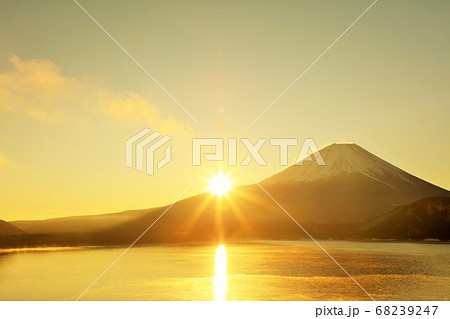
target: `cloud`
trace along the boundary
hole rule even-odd
[[[13,65],[13,69],[4,73],[0,73],[0,110],[12,111],[19,112],[42,121],[53,121],[62,122],[67,120],[66,115],[57,105],[63,101],[63,97],[69,87],[73,87],[76,81],[72,81],[61,76],[59,68],[49,61],[35,60],[26,63],[16,56],[12,56],[9,61]]]
[[[155,106],[150,103],[146,98],[136,93],[127,91],[115,91],[97,84],[65,76],[61,72],[60,68],[51,61],[35,59],[26,62],[17,56],[12,56],[9,60],[13,68],[0,74],[0,111],[16,112],[40,121],[64,124],[91,122],[94,115],[99,114],[119,123],[126,122],[134,122],[160,129],[185,129],[182,125],[173,119],[162,117]]]

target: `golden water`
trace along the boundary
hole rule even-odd
[[[340,268],[311,241],[284,242],[266,241],[247,243],[227,243],[225,247],[214,245],[148,246],[133,247],[90,291],[81,300],[366,300],[367,296]],[[400,243],[370,243],[323,241],[323,245],[338,262],[377,300],[450,300],[450,244]],[[0,253],[0,300],[74,300],[124,251],[123,247],[116,248],[58,251]]]

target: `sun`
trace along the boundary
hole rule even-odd
[[[208,189],[211,194],[216,195],[220,197],[227,194],[231,189],[231,184],[232,186],[233,182],[229,177],[229,175],[224,175],[220,170],[217,174],[213,174],[211,178],[207,180],[208,184]]]

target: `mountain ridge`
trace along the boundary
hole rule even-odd
[[[9,235],[24,234],[25,232],[21,229],[14,225],[3,220],[0,220],[0,235]]]
[[[383,160],[355,144],[333,144],[320,151],[328,167],[314,167],[315,162],[305,162],[300,166],[292,166],[264,180],[260,184],[303,226],[317,238],[359,238],[358,229],[375,217],[427,197],[450,197],[450,192],[412,175]],[[140,239],[140,243],[215,241],[235,239],[297,239],[307,237],[278,206],[255,184],[237,187],[221,199],[205,193],[192,196],[175,203],[160,221],[153,226],[151,231]],[[69,243],[81,245],[94,245],[125,244],[133,241],[167,209],[170,205],[160,207],[116,213],[83,217],[79,216],[38,221],[16,221],[10,223],[25,230],[29,235],[28,239],[21,239],[13,244],[32,242],[47,243]],[[310,179],[311,172],[316,172],[320,178]],[[293,169],[297,177],[293,181]],[[297,178],[304,173],[307,177]]]
[[[395,239],[439,239],[450,240],[450,197],[429,197],[417,201],[410,204],[401,206],[390,212],[377,216],[361,227],[360,231],[368,237]]]

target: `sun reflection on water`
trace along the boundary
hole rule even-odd
[[[224,245],[219,245],[216,250],[215,261],[215,266],[214,289],[214,301],[225,301],[227,292],[227,256],[226,249]]]

